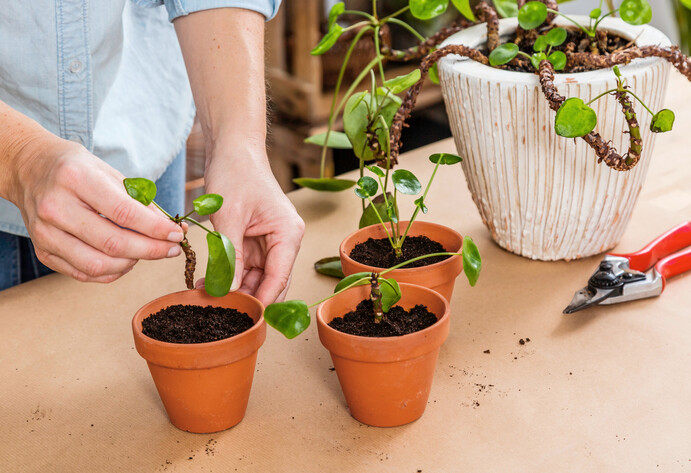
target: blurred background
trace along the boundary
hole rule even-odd
[[[339,0],[284,0],[278,15],[266,25],[266,68],[270,126],[268,141],[269,158],[276,178],[285,192],[294,189],[293,177],[319,177],[321,147],[302,143],[306,137],[326,130],[333,89],[350,38],[345,34],[327,54],[315,57],[308,54],[326,31],[326,19],[331,6]],[[451,136],[439,86],[427,83],[419,96],[415,110],[402,137],[404,152]],[[652,25],[664,32],[676,44],[680,44],[687,54],[691,37],[691,12],[683,7],[678,0],[649,0],[653,10]],[[187,203],[189,211],[193,199],[204,193],[204,150],[200,126],[196,122],[187,144]],[[356,168],[359,162],[350,150],[329,150],[326,166],[326,175],[333,176]],[[420,22],[410,17],[405,19],[426,37],[459,19],[454,7],[449,7],[446,13],[428,22]],[[345,83],[353,79],[374,54],[374,46],[371,38],[367,41],[361,41],[351,59]],[[585,14],[599,6],[600,0],[574,0],[560,5],[560,11],[569,14]],[[400,49],[415,45],[414,39],[408,32],[391,28],[389,33],[394,47]],[[409,0],[379,0],[380,14],[391,13],[406,5]],[[415,64],[391,63],[386,68],[387,77],[393,77],[406,73],[415,68]],[[346,0],[346,9],[371,11],[371,0]],[[357,20],[344,16],[339,22],[348,23]],[[621,0],[613,0],[617,7]],[[341,124],[337,122],[336,129],[341,129]]]

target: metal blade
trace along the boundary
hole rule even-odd
[[[615,294],[618,290],[614,289],[598,289],[594,290],[586,286],[575,293],[571,302],[563,311],[564,314],[570,314],[598,304],[602,301]]]

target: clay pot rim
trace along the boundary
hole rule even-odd
[[[444,312],[437,320],[434,324],[422,330],[408,334],[389,337],[371,337],[354,335],[345,333],[330,327],[324,319],[323,308],[331,299],[319,304],[316,314],[317,324],[324,330],[336,336],[342,337],[347,340],[352,340],[361,343],[369,343],[384,346],[387,344],[396,344],[403,340],[404,341],[413,340],[417,338],[424,338],[433,331],[438,330],[450,319],[450,305],[446,298],[437,292],[429,288],[414,284],[401,282],[400,285],[402,292],[407,288],[414,288],[429,293],[441,301],[444,308]],[[355,292],[361,292],[370,286],[357,286],[346,291],[342,294],[347,294]]]
[[[264,306],[259,300],[250,295],[236,291],[228,293],[225,297],[230,296],[248,300],[253,304],[257,304],[260,309],[260,315],[251,328],[239,334],[223,339],[210,342],[196,343],[180,343],[166,342],[155,339],[143,334],[141,321],[152,314],[148,311],[147,307],[160,300],[169,298],[176,299],[191,292],[201,292],[206,291],[202,288],[198,288],[190,290],[189,289],[172,293],[166,294],[150,301],[137,310],[132,320],[132,327],[135,334],[143,339],[147,344],[162,350],[169,349],[191,351],[198,349],[211,349],[249,337],[253,336],[256,332],[260,331],[265,322],[263,315],[264,311]],[[178,303],[185,305],[194,305],[183,302],[174,302],[168,305]]]
[[[346,243],[355,238],[358,234],[371,227],[376,226],[382,226],[378,223],[357,230],[351,233],[343,239],[339,247],[339,252],[341,257],[354,264],[364,267],[371,268],[376,272],[380,272],[389,268],[372,266],[359,262],[351,258],[345,249]],[[453,255],[442,261],[428,265],[410,268],[404,267],[394,270],[386,274],[395,274],[400,271],[410,272],[419,271],[428,271],[446,265],[451,264],[462,257],[459,255]],[[446,250],[449,252],[459,252],[462,248],[463,239],[462,235],[450,227],[437,223],[415,220],[411,227],[411,231],[417,226],[421,225],[439,228],[457,237],[461,242],[461,246],[456,250]],[[404,221],[399,221],[399,225],[405,228],[409,222],[408,219]],[[413,236],[426,236],[423,231],[420,235]]]

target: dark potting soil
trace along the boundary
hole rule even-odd
[[[355,245],[349,256],[354,260],[362,264],[382,268],[387,268],[419,256],[421,256],[432,253],[444,252],[448,251],[441,244],[424,236],[408,236],[404,241],[402,248],[402,256],[397,258],[387,238],[377,239],[370,238],[366,241]],[[404,268],[412,268],[425,266],[442,261],[451,256],[436,256],[423,259],[404,266]]]
[[[583,31],[575,27],[569,27],[565,27],[567,34],[567,39],[559,46],[553,47],[551,51],[591,52],[590,40]],[[598,55],[606,55],[633,45],[631,41],[621,37],[613,33],[609,33],[602,30],[599,34],[598,41],[596,42]],[[535,69],[527,58],[518,56],[518,60],[514,60],[505,66],[500,66],[500,68],[521,72],[535,73]],[[529,55],[534,53],[533,46],[536,39],[528,37],[523,38],[518,44],[519,50]],[[579,65],[568,69],[568,73],[577,72],[584,72],[598,69],[597,67],[588,65]],[[554,27],[549,26],[538,29],[539,35],[543,35]],[[515,43],[516,35],[514,34],[507,41]],[[488,54],[488,51],[482,51]],[[564,71],[555,71],[558,73]]]
[[[246,314],[233,309],[212,306],[184,305],[179,304],[170,306],[142,320],[143,334],[151,338],[164,342],[190,344],[216,341],[237,335],[251,328],[254,324],[253,319]]]
[[[427,310],[426,306],[419,304],[407,311],[399,306],[392,307],[379,324],[375,322],[375,316],[371,299],[365,299],[359,303],[355,311],[350,312],[341,317],[334,318],[328,325],[337,330],[348,334],[369,337],[388,337],[405,335],[425,329],[437,322],[437,317]]]

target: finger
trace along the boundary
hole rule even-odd
[[[96,277],[91,277],[77,269],[59,256],[43,252],[37,251],[37,255],[42,263],[53,270],[82,282],[110,283],[118,279],[129,272],[132,269],[130,268],[120,273]]]
[[[55,227],[42,224],[34,226],[34,232],[32,239],[36,248],[45,254],[58,256],[82,273],[86,274],[90,278],[98,278],[102,276],[122,274],[133,267],[137,260],[126,258],[111,257],[91,247],[70,234]]]
[[[179,244],[153,239],[132,231],[119,227],[107,219],[101,217],[91,210],[80,206],[76,206],[70,218],[63,219],[63,229],[92,247],[110,256],[123,258],[151,260],[177,256],[182,252]]]
[[[255,294],[264,274],[263,270],[259,268],[251,268],[250,270],[246,270],[243,279],[242,284],[238,291],[248,294],[253,295]]]
[[[245,275],[245,263],[243,242],[244,238],[244,228],[231,227],[231,230],[227,232],[219,229],[233,244],[235,251],[235,272],[230,291],[235,291],[242,287],[244,275]]]
[[[195,289],[201,289],[205,287],[205,278],[201,278],[197,280],[195,284]]]
[[[151,238],[176,242],[182,241],[183,237],[182,229],[175,223],[166,217],[156,213],[150,208],[129,197],[126,192],[111,181],[92,182],[88,180],[76,190],[78,195],[84,202],[116,224],[122,227],[128,228]]]
[[[265,306],[272,303],[287,289],[291,271],[300,245],[296,243],[283,242],[279,240],[275,245],[270,248],[267,254],[264,272],[264,277],[255,295]]]

